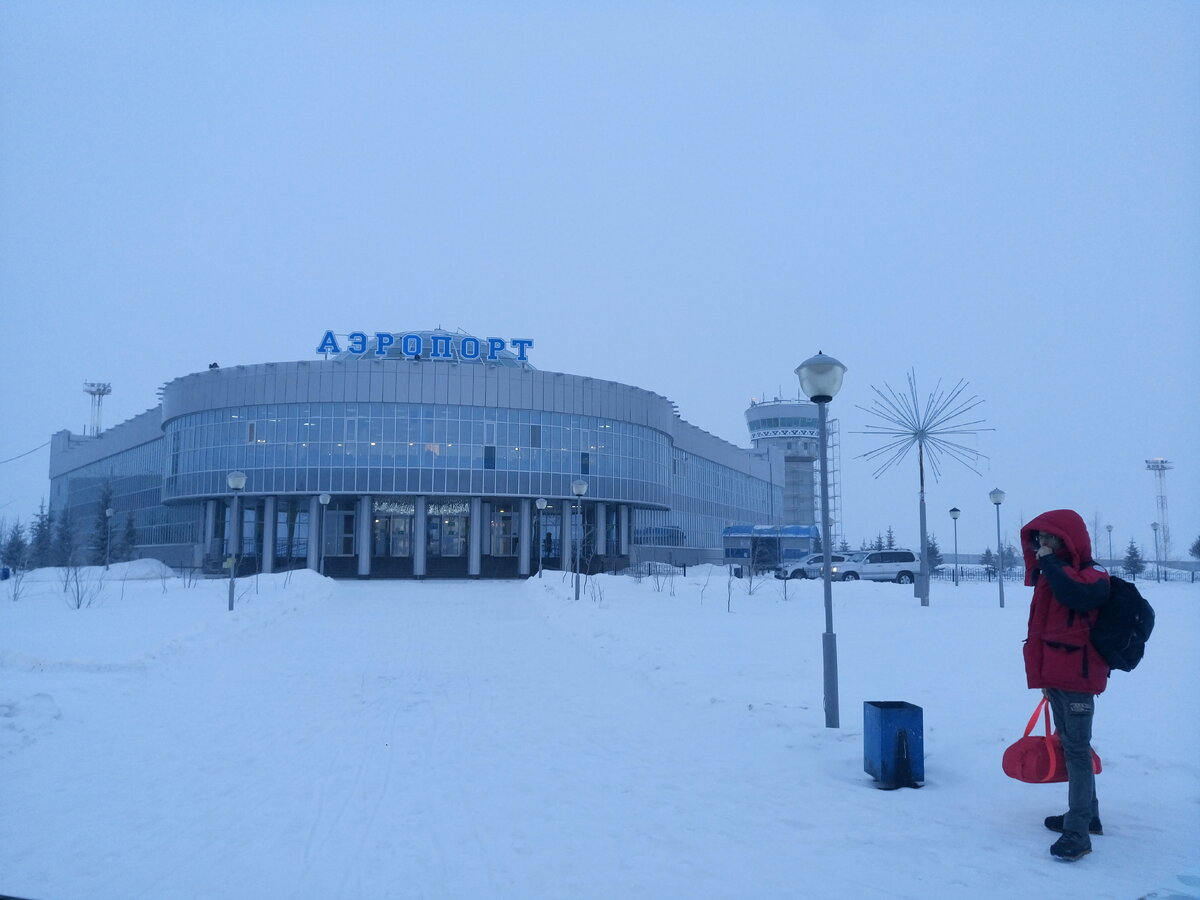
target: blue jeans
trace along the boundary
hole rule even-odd
[[[1087,837],[1091,820],[1099,817],[1094,775],[1092,765],[1090,743],[1096,695],[1050,688],[1046,691],[1057,731],[1063,748],[1068,774],[1068,809],[1064,821],[1064,831],[1073,831]]]

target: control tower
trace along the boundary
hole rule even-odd
[[[757,449],[777,448],[784,456],[784,494],[783,523],[790,525],[819,525],[819,520],[819,448],[818,407],[807,399],[784,400],[777,398],[773,400],[753,401],[745,413],[753,447]],[[835,547],[842,536],[839,496],[840,443],[837,421],[831,418],[827,423],[829,442],[831,536]]]

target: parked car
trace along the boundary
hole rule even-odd
[[[823,553],[813,553],[797,562],[790,563],[788,567],[779,569],[776,577],[783,578],[803,579],[807,578],[814,579],[821,577],[821,569],[824,559]],[[836,572],[838,565],[851,558],[851,554],[834,552],[830,555]]]
[[[877,581],[893,581],[904,584],[912,584],[920,568],[917,555],[912,550],[900,549],[862,551],[840,566],[834,565],[831,571],[835,579],[849,581],[862,579]]]

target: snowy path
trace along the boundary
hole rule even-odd
[[[0,892],[48,900],[123,898],[713,898],[1010,896],[1012,871],[1029,890],[1081,889],[1077,896],[1137,896],[1193,875],[1181,851],[1195,829],[1194,764],[1182,795],[1160,776],[1190,765],[1186,745],[1156,748],[1152,764],[1143,736],[1109,727],[1105,749],[1114,774],[1106,789],[1114,825],[1084,869],[1050,861],[1038,816],[1058,810],[1061,790],[1005,783],[997,761],[1026,700],[990,673],[1008,674],[1022,616],[952,606],[916,612],[869,585],[843,614],[843,728],[822,728],[814,656],[821,612],[812,599],[739,601],[739,614],[650,591],[619,578],[607,582],[614,604],[572,603],[560,577],[538,583],[359,583],[340,585],[328,599],[295,588],[281,600],[250,598],[229,616],[214,584],[133,606],[56,614],[50,629],[16,616],[0,650],[0,668],[17,740],[0,745]],[[861,698],[896,694],[926,705],[927,787],[919,791],[876,791],[862,772]],[[923,621],[930,639],[961,645],[961,652],[908,660],[895,638],[907,621]],[[1186,670],[1186,637],[1163,636],[1157,659]],[[946,706],[947,684],[956,696],[1006,697],[1003,708]],[[1137,694],[1114,695],[1107,708],[1131,721]],[[1146,874],[1128,870],[1129,854],[1164,853]],[[1149,669],[1136,686],[1148,696],[1155,676]]]
[[[711,876],[730,889],[727,855],[744,871],[786,847],[763,846],[761,816],[792,816],[765,777],[728,766],[745,734],[722,728],[721,715],[659,702],[643,680],[563,642],[513,584],[484,584],[452,598],[417,586],[368,582],[341,600],[232,635],[216,654],[202,644],[161,662],[165,673],[138,669],[122,674],[100,708],[64,711],[60,732],[80,728],[80,740],[53,743],[56,796],[11,797],[17,808],[42,807],[65,842],[47,857],[46,883],[92,883],[98,896],[191,897],[203,893],[231,897],[342,897],[655,896],[692,893]],[[316,660],[292,651],[309,645],[314,627],[325,642]],[[65,673],[63,692],[83,673]],[[638,884],[648,869],[656,873],[654,884]],[[763,896],[786,889],[763,884]]]

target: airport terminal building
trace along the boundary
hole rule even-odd
[[[307,566],[339,577],[518,577],[544,566],[569,568],[569,555],[577,551],[592,571],[652,558],[686,562],[721,559],[722,530],[731,524],[786,525],[784,514],[785,454],[775,446],[742,449],[684,421],[667,398],[636,386],[534,368],[528,359],[531,342],[438,331],[324,334],[313,360],[211,368],[166,382],[159,406],[97,435],[55,434],[51,450],[51,512],[69,510],[74,523],[93,523],[106,496],[119,523],[132,516],[138,555],[218,571],[233,549],[241,556],[240,571],[272,571]],[[234,521],[228,475],[236,470],[246,474]],[[587,484],[581,499],[571,491],[574,481]]]

